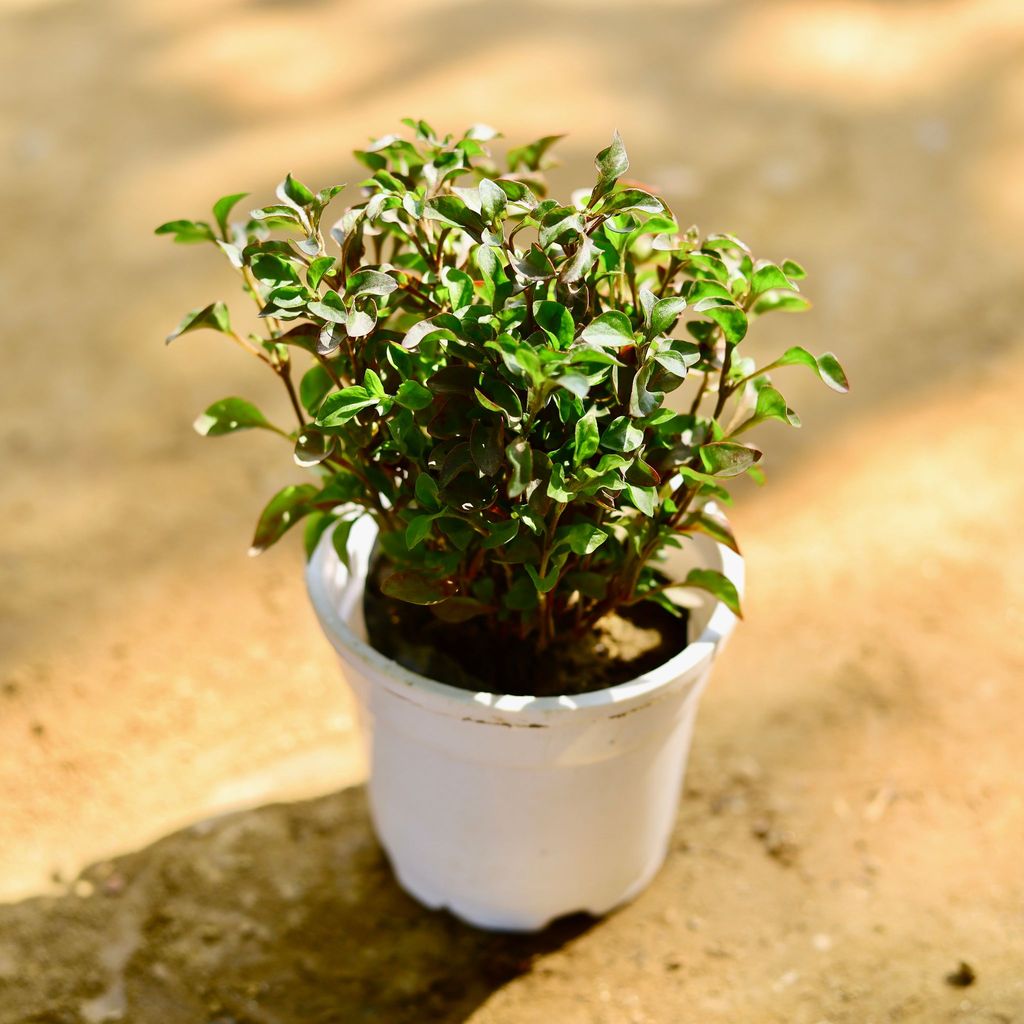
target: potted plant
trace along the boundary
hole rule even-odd
[[[294,423],[279,426],[242,397],[216,401],[195,423],[204,436],[260,428],[280,435],[315,479],[281,489],[261,513],[250,550],[261,552],[303,521],[312,604],[356,691],[371,741],[370,801],[374,822],[402,884],[418,898],[487,928],[533,929],[568,911],[604,912],[636,894],[656,872],[667,849],[699,693],[740,611],[743,560],[721,510],[732,477],[761,477],[749,432],[771,418],[796,427],[800,422],[769,376],[776,368],[803,364],[837,392],[848,388],[837,359],[794,346],[762,366],[742,353],[749,323],[766,312],[805,309],[798,263],[755,260],[737,237],[682,228],[661,199],[623,177],[629,164],[619,135],[598,155],[596,181],[566,202],[547,197],[543,176],[556,135],[508,151],[504,168],[489,153],[490,128],[442,137],[423,121],[407,121],[412,139],[388,134],[354,155],[369,169],[358,201],[328,228],[324,213],[341,186],[314,192],[288,174],[275,202],[231,222],[240,194],[218,200],[211,221],[173,221],[156,229],[180,242],[210,242],[224,251],[258,310],[263,333],[238,332],[222,302],[189,313],[168,340],[203,327],[222,333],[281,378]]]

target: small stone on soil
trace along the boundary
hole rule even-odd
[[[950,986],[962,988],[968,987],[974,983],[976,979],[976,974],[972,967],[965,961],[961,961],[957,970],[946,975],[945,980]]]

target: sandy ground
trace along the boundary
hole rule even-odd
[[[1024,15],[1017,0],[931,3],[525,2],[505,22],[492,2],[153,2],[0,1],[0,135],[4,148],[3,361],[0,378],[0,892],[0,1014],[2,1024],[424,1022],[491,1024],[1024,1022],[1024,587],[1021,280],[1024,275]],[[484,936],[415,906],[393,884],[367,824],[352,707],[302,594],[298,545],[247,561],[248,533],[263,499],[295,476],[268,436],[200,441],[187,423],[213,399],[239,392],[277,409],[275,386],[212,335],[159,343],[185,309],[234,292],[214,253],[174,248],[148,233],[161,219],[201,213],[215,195],[244,188],[265,195],[288,166],[309,181],[357,180],[347,149],[411,113],[451,127],[491,121],[514,138],[570,129],[555,187],[571,188],[615,125],[624,131],[637,175],[661,188],[682,217],[740,233],[761,252],[804,260],[815,311],[764,329],[756,345],[767,354],[793,342],[840,353],[855,385],[841,400],[795,368],[784,389],[806,429],[767,428],[769,487],[746,496],[733,515],[749,565],[747,615],[704,701],[673,851],[661,876],[633,905],[603,922],[570,921],[538,937]],[[963,959],[977,975],[967,988],[945,980]]]

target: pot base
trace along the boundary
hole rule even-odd
[[[578,914],[585,914],[597,920],[631,903],[647,888],[662,868],[667,855],[667,847],[660,852],[621,896],[609,902],[598,905],[581,906],[552,915],[542,916],[502,905],[486,904],[458,898],[447,898],[424,877],[398,867],[395,860],[385,847],[385,852],[399,885],[410,896],[429,909],[448,912],[467,925],[483,930],[504,933],[533,933],[542,931],[560,919]]]

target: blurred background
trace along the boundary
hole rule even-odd
[[[1024,1021],[1024,805],[1020,724],[1024,719],[1024,465],[1019,382],[1024,371],[1024,8],[1018,0],[522,0],[175,0],[0,0],[3,345],[0,394],[0,900],[0,1021],[173,1021],[792,1022]],[[489,122],[514,143],[566,131],[552,185],[557,196],[592,181],[592,155],[620,128],[637,178],[663,195],[683,223],[738,233],[761,256],[804,262],[812,312],[760,323],[749,344],[766,356],[795,343],[841,357],[854,391],[837,397],[799,367],[777,378],[805,428],[765,427],[767,488],[746,494],[732,515],[748,563],[747,615],[704,701],[673,856],[649,892],[610,920],[531,940],[484,937],[416,907],[396,890],[373,843],[361,797],[362,766],[350,701],[304,596],[298,537],[254,561],[244,556],[256,515],[275,489],[302,478],[270,435],[200,440],[189,423],[211,401],[237,393],[277,411],[278,382],[211,332],[162,345],[184,311],[221,298],[241,306],[233,273],[213,248],[174,246],[151,230],[173,217],[203,217],[220,194],[249,190],[256,206],[289,169],[313,187],[362,178],[349,152],[408,116],[423,117],[445,132]]]

